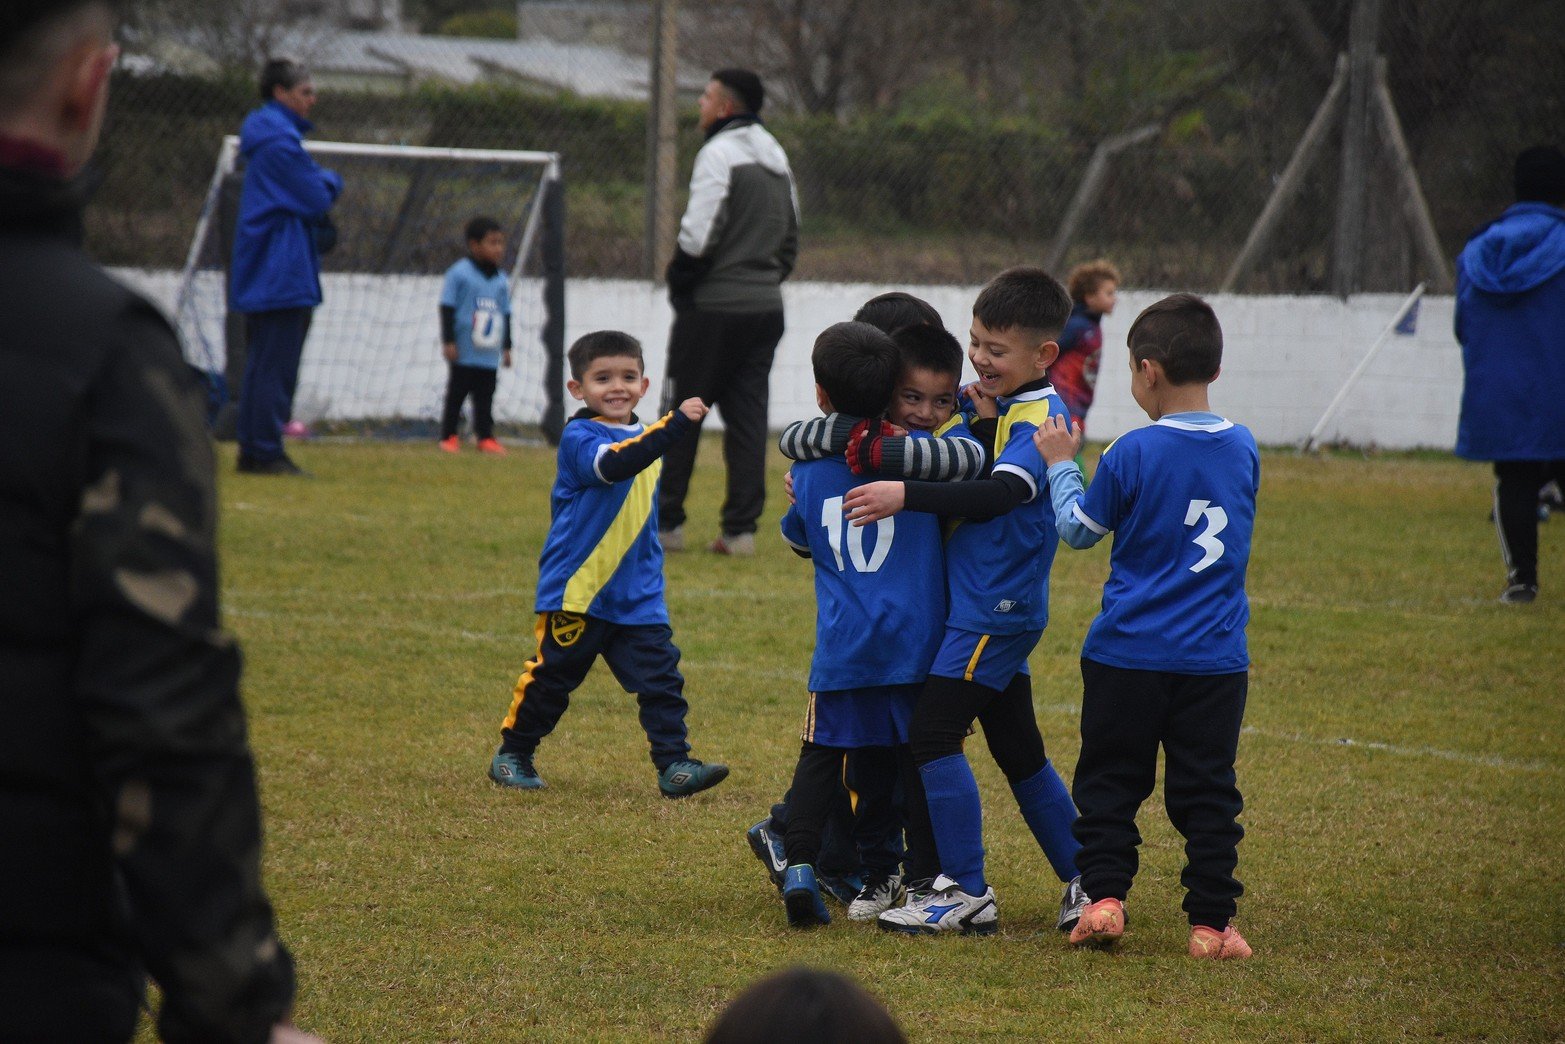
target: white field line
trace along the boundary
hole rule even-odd
[[[1565,767],[1547,762],[1443,749],[1423,745],[1411,746],[1348,737],[1328,738],[1242,726],[1242,733],[1267,739],[1320,747],[1350,748],[1407,757],[1425,757],[1468,765],[1517,771],[1560,774]],[[375,626],[433,636],[455,635],[463,640],[489,644],[530,645],[532,637],[519,629],[515,632],[472,631],[436,625],[426,625],[403,620],[374,622]],[[686,658],[681,665],[686,670],[715,670],[786,681],[801,686],[807,685],[807,674],[801,671],[775,668],[761,669],[749,663],[727,659],[704,660]],[[230,607],[226,614],[240,618],[334,625],[347,623],[346,617],[334,614],[307,614],[288,611],[250,610]],[[1069,716],[1079,716],[1079,705],[1057,703],[1035,705],[1036,711]],[[357,619],[352,625],[362,629],[371,622]],[[463,596],[447,596],[456,600]]]
[[[1565,766],[1547,762],[1448,750],[1426,746],[1409,746],[1369,740],[1358,740],[1350,737],[1332,738],[1315,737],[1293,732],[1280,732],[1247,725],[1241,728],[1241,733],[1266,739],[1314,746],[1358,749],[1409,757],[1427,757],[1469,765],[1518,771],[1557,774],[1565,771]],[[1080,706],[1071,704],[1036,705],[1038,711],[1079,717]]]

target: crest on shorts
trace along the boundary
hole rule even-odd
[[[561,647],[569,647],[579,639],[585,630],[585,618],[578,614],[562,612],[552,612],[550,616],[550,633],[555,643]]]

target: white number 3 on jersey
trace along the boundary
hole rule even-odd
[[[1209,500],[1191,500],[1183,523],[1187,526],[1195,526],[1205,517],[1207,527],[1192,538],[1194,543],[1204,551],[1204,557],[1190,567],[1190,571],[1198,573],[1215,563],[1225,552],[1225,545],[1216,537],[1228,525],[1228,518],[1223,508],[1211,505]]]

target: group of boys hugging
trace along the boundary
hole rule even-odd
[[[1206,388],[1218,375],[1223,339],[1215,314],[1200,298],[1180,293],[1148,306],[1128,332],[1133,396],[1154,423],[1118,438],[1103,454],[1089,488],[1076,461],[1082,430],[1047,378],[1073,305],[1067,290],[1040,268],[1014,267],[995,277],[975,300],[967,355],[978,380],[960,388],[963,352],[931,306],[905,293],[883,294],[817,337],[811,359],[822,416],[784,431],[791,504],[780,525],[787,544],[814,564],[817,628],[802,742],[789,793],[746,837],[779,891],[791,926],[828,924],[827,894],[847,904],[849,916],[898,933],[988,935],[998,931],[996,895],[986,879],[979,788],[963,747],[977,722],[1030,830],[1064,888],[1058,924],[1076,946],[1113,947],[1126,928],[1124,902],[1137,868],[1136,812],[1154,788],[1158,746],[1165,751],[1165,806],[1186,841],[1185,891],[1190,956],[1234,960],[1252,952],[1231,922],[1242,887],[1234,877],[1241,831],[1234,763],[1248,680],[1246,572],[1260,469],[1250,431],[1210,412]],[[532,756],[598,655],[638,700],[663,795],[681,798],[720,783],[729,769],[690,757],[681,678],[664,600],[654,501],[660,455],[707,410],[696,398],[647,426],[632,411],[647,389],[639,344],[626,333],[598,332],[571,346],[569,391],[587,404],[564,429],[538,588],[537,651],[518,680],[489,777],[504,787],[542,788]],[[1072,795],[1049,759],[1034,714],[1028,658],[1048,622],[1048,580],[1057,541],[1084,549],[1116,531],[1101,609],[1083,643],[1081,742]]]

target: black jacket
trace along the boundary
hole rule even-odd
[[[105,275],[78,247],[83,186],[0,167],[0,1040],[128,1040],[149,972],[166,996],[158,1026],[165,1040],[261,1040],[292,1003],[292,962],[273,932],[271,908],[260,884],[260,813],[238,689],[240,652],[219,624],[213,453],[202,419],[202,396],[170,328],[150,304]]]

